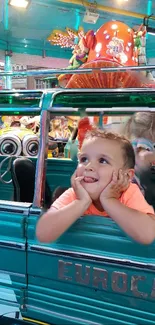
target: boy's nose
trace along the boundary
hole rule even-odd
[[[85,170],[94,171],[95,168],[94,167],[91,162],[90,164],[89,162],[89,164],[85,166]]]

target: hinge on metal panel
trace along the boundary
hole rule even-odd
[[[28,218],[24,217],[21,222],[22,232],[22,237],[27,238],[27,219]]]
[[[28,220],[27,219],[29,214],[29,210],[27,210],[23,212],[24,217],[22,221],[23,225],[22,223],[23,231],[23,236],[27,238],[27,234]]]
[[[21,289],[20,296],[20,310],[21,314],[22,312],[26,312],[26,308],[27,296],[27,289]]]

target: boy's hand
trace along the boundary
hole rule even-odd
[[[110,199],[119,199],[121,195],[124,191],[126,191],[129,186],[130,182],[130,179],[127,173],[123,173],[120,169],[117,175],[114,171],[113,173],[111,182],[107,185],[105,189],[101,192],[100,199],[101,204],[104,203],[105,200]]]
[[[89,207],[89,206],[92,202],[92,201],[89,195],[82,185],[81,186],[81,182],[84,177],[84,176],[77,177],[75,172],[72,177],[71,180],[71,184],[75,192],[77,199],[84,203]]]

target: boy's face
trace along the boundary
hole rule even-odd
[[[86,190],[90,196],[94,201],[99,199],[100,195],[103,190],[110,182],[112,177],[114,170],[117,174],[120,169],[124,169],[124,164],[123,151],[119,142],[115,140],[111,140],[100,138],[92,138],[84,140],[79,157],[79,162],[77,170],[77,176],[84,176],[84,178],[81,182],[82,185]]]

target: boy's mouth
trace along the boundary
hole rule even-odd
[[[83,180],[85,183],[94,183],[98,181],[98,179],[91,177],[87,177],[85,176]]]

